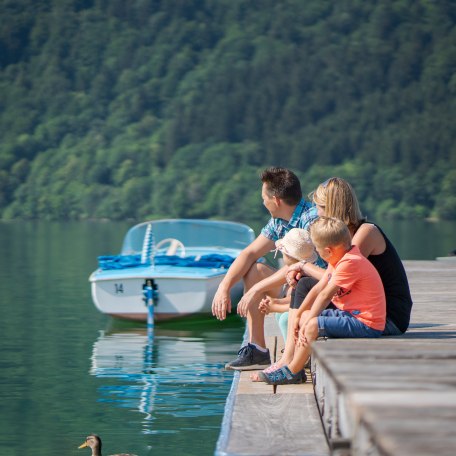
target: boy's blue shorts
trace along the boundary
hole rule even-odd
[[[337,309],[325,309],[318,318],[319,336],[323,337],[344,338],[372,338],[381,336],[383,331],[371,328],[360,321],[348,312]]]

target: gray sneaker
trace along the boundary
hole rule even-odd
[[[271,361],[270,354],[268,349],[264,352],[258,349],[255,345],[249,343],[240,349],[238,353],[238,357],[234,360],[230,362],[225,365],[225,369],[230,370],[251,370],[262,369],[270,365]]]

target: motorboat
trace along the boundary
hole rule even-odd
[[[249,226],[239,223],[227,221],[191,219],[168,219],[148,221],[136,225],[129,229],[125,236],[120,255],[98,256],[98,268],[90,276],[92,299],[97,309],[104,314],[119,318],[138,321],[165,320],[192,315],[210,314],[213,296],[231,264],[243,249],[254,240],[254,232]],[[240,281],[233,287],[231,297],[234,304],[243,293],[243,286]]]

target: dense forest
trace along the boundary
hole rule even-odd
[[[332,174],[347,178],[354,187],[369,218],[456,218],[456,3],[452,0],[305,0],[0,0],[0,215],[1,219],[142,219],[150,217],[211,217],[247,221],[267,218],[261,205],[258,172],[268,165],[288,166],[300,176],[305,194]]]

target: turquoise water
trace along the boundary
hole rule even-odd
[[[0,287],[0,307],[2,314],[0,321],[0,455],[89,455],[89,450],[76,450],[89,432],[98,433],[104,440],[104,454],[131,452],[140,455],[213,455],[221,424],[225,401],[231,384],[232,374],[223,370],[223,366],[238,350],[244,329],[242,321],[235,317],[223,323],[213,320],[180,322],[158,326],[153,339],[149,338],[143,325],[116,322],[100,314],[91,303],[88,275],[96,268],[97,255],[118,253],[124,233],[130,227],[130,223],[0,223]],[[432,259],[456,248],[456,223],[391,222],[382,225],[404,259]]]
[[[91,302],[88,276],[96,266],[96,254],[117,253],[126,224],[96,223],[76,224],[11,223],[0,225],[0,240],[2,247],[0,270],[1,295],[0,394],[0,454],[13,456],[28,454],[53,455],[90,454],[89,450],[76,450],[88,433],[98,433],[103,439],[104,454],[131,452],[140,455],[209,455],[213,454],[220,428],[226,397],[231,386],[232,374],[223,370],[223,364],[238,351],[243,332],[243,322],[236,317],[222,324],[215,320],[182,322],[157,326],[153,339],[148,338],[144,325],[116,322],[98,313]]]

